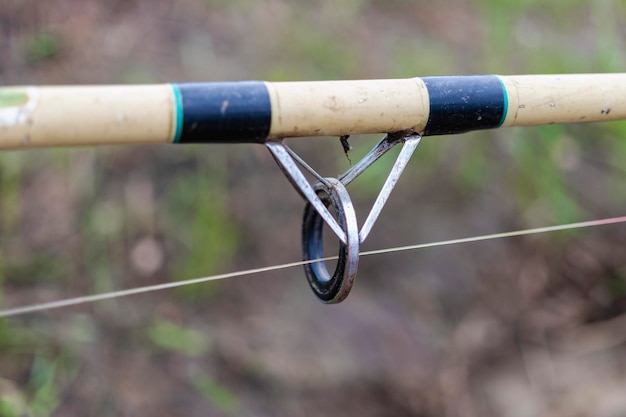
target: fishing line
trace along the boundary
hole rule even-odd
[[[187,280],[164,283],[129,289],[78,297],[55,301],[47,302],[21,307],[0,310],[0,318],[25,314],[38,311],[53,309],[115,298],[161,290],[174,288],[184,286],[246,275],[250,275],[305,265],[305,264],[320,261],[325,261],[337,259],[337,255],[333,257],[288,263],[271,266],[238,271]]]
[[[425,248],[472,242],[511,237],[551,232],[568,230],[589,227],[605,225],[622,223],[626,222],[626,216],[622,217],[618,217],[559,225],[542,227],[515,231],[492,234],[442,241],[398,247],[361,252],[359,256],[364,256],[421,249]]]
[[[336,260],[337,256],[311,260],[294,262],[215,275],[187,280],[159,284],[129,289],[42,303],[26,306],[0,310],[0,317],[16,316],[41,311],[132,295],[167,289],[247,275],[251,275],[306,265],[314,262]],[[359,256],[367,256],[383,254],[465,243],[551,232],[622,223],[626,223],[626,216],[536,228],[462,238],[388,248],[361,252]]]

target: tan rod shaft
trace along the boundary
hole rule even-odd
[[[431,77],[391,80],[293,82],[239,82],[147,85],[137,86],[74,86],[0,87],[0,149],[39,147],[114,144],[163,143],[261,142],[288,137],[355,134],[360,133],[383,133],[411,129],[421,134],[437,135],[508,126],[528,126],[558,123],[591,122],[626,119],[626,74],[574,74],[570,75],[476,76]]]

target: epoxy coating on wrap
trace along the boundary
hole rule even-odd
[[[268,135],[270,130],[272,110],[268,91],[265,83],[258,81],[236,82],[193,83],[173,84],[179,90],[182,109],[176,109],[182,113],[182,127],[179,132],[180,137],[174,138],[174,142],[183,143],[229,143],[264,142]]]
[[[474,76],[422,77],[422,79],[427,87],[429,96],[430,105],[429,118],[425,128],[424,135],[440,135],[461,133],[474,130],[497,128],[502,124],[506,116],[508,101],[506,91],[499,77],[492,75]]]

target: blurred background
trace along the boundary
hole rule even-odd
[[[625,415],[626,261],[626,226],[617,225],[361,258],[359,276],[350,297],[341,305],[323,306],[309,290],[301,267],[0,320],[0,416],[400,416]],[[0,85],[142,83],[260,79],[274,81],[412,77],[429,75],[618,72],[625,69],[626,2],[615,0],[422,0],[311,0],[148,0],[76,1],[0,0]],[[106,147],[4,152],[0,155],[0,273],[2,308],[192,278],[300,260],[300,219],[304,204],[261,145],[161,146]],[[626,122],[503,130],[424,139],[363,248],[374,249],[622,215],[626,214]],[[336,137],[288,142],[324,175],[336,175],[350,167]],[[349,187],[362,220],[394,159],[390,155]],[[351,137],[353,162],[366,153],[379,136]]]

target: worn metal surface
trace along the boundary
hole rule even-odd
[[[352,202],[344,185],[338,180],[334,178],[326,178],[326,184],[319,182],[313,187],[323,203],[334,208],[338,222],[346,234],[346,242],[340,242],[337,264],[331,276],[323,260],[303,265],[310,286],[318,298],[326,303],[339,303],[347,297],[353,285],[357,273],[359,258],[359,234],[356,214]],[[304,210],[302,233],[303,257],[305,261],[324,258],[323,245],[323,222],[318,210],[309,203]]]
[[[359,246],[367,237],[414,151],[420,142],[421,136],[410,130],[391,133],[387,135],[362,159],[337,179],[322,177],[293,151],[281,142],[270,142],[266,144],[279,166],[297,191],[308,203],[305,209],[302,228],[303,260],[312,260],[324,258],[323,241],[323,222],[327,224],[340,239],[338,262],[332,277],[328,271],[323,260],[305,265],[305,272],[310,285],[316,295],[325,303],[338,303],[347,297],[356,276],[359,256]],[[362,173],[388,151],[401,142],[403,146],[360,231],[351,199],[345,187]],[[298,163],[318,180],[312,188],[298,167]],[[331,204],[337,215],[336,221],[328,209]]]

